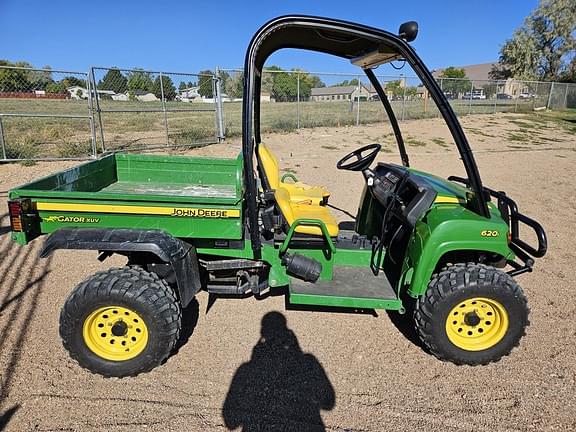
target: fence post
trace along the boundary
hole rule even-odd
[[[401,120],[404,121],[405,119],[405,111],[406,93],[406,82],[404,78],[404,82],[402,76],[401,78],[400,76],[400,83],[404,83],[403,88],[402,105],[402,109]]]
[[[163,81],[163,77],[162,72],[159,72],[159,76],[161,95],[162,106],[164,121],[165,130],[166,138],[166,146],[169,146],[169,140],[168,123],[167,119],[166,102],[164,92]]]
[[[472,105],[472,97],[473,93],[474,85],[473,81],[471,81],[471,86],[469,96],[469,108],[468,115],[472,114],[471,113]]]
[[[298,71],[297,74],[297,129],[300,129],[300,75]]]
[[[569,83],[566,83],[565,86],[565,93],[563,109],[567,109],[567,99],[568,93]]]
[[[497,110],[497,105],[498,85],[498,81],[495,81],[494,84],[494,114],[496,114]]]
[[[95,160],[97,157],[97,151],[96,134],[94,121],[94,117],[93,96],[91,90],[89,74],[86,74],[86,83],[88,91],[88,105],[89,123],[91,134],[91,144],[93,156]]]
[[[444,93],[443,88],[443,79],[441,78],[440,77],[439,82],[440,88],[442,92],[443,93]],[[437,109],[438,113],[438,117],[441,117],[442,115],[439,109]],[[427,94],[425,93],[426,98],[425,99],[425,103],[427,103]],[[448,103],[450,104],[450,102],[448,99]]]
[[[90,67],[89,86],[89,93],[93,93],[94,100],[96,101],[96,111],[98,115],[99,128],[101,140],[102,152],[105,153],[106,151],[102,119],[100,106],[99,103],[99,98],[97,90],[94,71],[94,67]]]
[[[2,152],[2,156],[3,160],[7,160],[6,150],[5,148],[4,133],[2,120],[2,116],[0,114],[0,144]]]
[[[224,122],[224,115],[222,102],[221,91],[221,76],[219,67],[216,67],[216,76],[214,82],[214,95],[216,106],[217,139],[219,143],[225,139]]]
[[[549,94],[547,106],[547,109],[551,109],[552,94],[553,92],[554,86],[554,82],[552,82],[549,90]]]
[[[358,92],[357,99],[356,122],[356,126],[359,126],[360,120],[360,95],[361,91],[360,76],[357,76],[357,84]]]

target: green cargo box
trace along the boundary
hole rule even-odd
[[[10,191],[10,200],[21,197],[30,198],[41,219],[41,233],[49,233],[63,227],[77,227],[159,229],[179,238],[203,238],[242,239],[242,174],[242,159],[218,159],[155,155],[114,154],[41,179]],[[27,239],[14,232],[15,240],[24,244]]]

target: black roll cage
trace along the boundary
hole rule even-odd
[[[470,208],[480,215],[489,218],[490,216],[479,172],[469,144],[453,110],[430,72],[411,46],[399,36],[383,30],[350,22],[326,18],[300,15],[290,15],[276,18],[268,22],[255,33],[248,47],[245,58],[242,121],[242,146],[245,177],[245,195],[248,225],[250,232],[252,248],[256,258],[260,258],[261,240],[259,231],[257,201],[257,187],[254,175],[254,148],[261,142],[260,127],[260,102],[261,80],[264,63],[271,54],[281,49],[292,48],[314,51],[330,54],[351,60],[375,51],[387,52],[396,58],[402,58],[410,65],[429,92],[431,97],[438,107],[453,137],[466,171],[469,187],[473,192]],[[371,69],[363,69],[380,98],[389,117],[397,142],[404,167],[410,165],[397,120],[383,89]]]

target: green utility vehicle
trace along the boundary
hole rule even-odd
[[[201,289],[213,295],[264,296],[284,286],[290,304],[316,308],[384,309],[398,312],[413,323],[425,347],[438,358],[459,364],[482,365],[499,359],[517,345],[528,323],[527,300],[513,277],[532,270],[535,258],[546,254],[546,236],[540,224],[520,213],[512,198],[483,186],[473,155],[458,120],[433,77],[409,44],[418,32],[414,21],[401,25],[399,35],[353,23],[310,16],[285,16],[270,21],[255,34],[247,50],[244,73],[242,153],[235,160],[151,155],[112,154],[10,191],[9,207],[14,241],[24,245],[40,235],[48,234],[42,253],[44,257],[58,249],[97,250],[101,261],[114,254],[127,256],[127,266],[99,272],[77,285],[66,302],[60,316],[60,333],[65,347],[81,366],[105,376],[132,376],[158,366],[174,349],[181,327],[182,311]],[[381,148],[379,144],[369,144],[341,158],[337,169],[356,171],[366,180],[355,221],[338,224],[330,211],[328,190],[298,182],[293,176],[281,177],[277,158],[260,137],[260,95],[262,66],[272,53],[285,47],[328,53],[348,60],[362,68],[376,91],[392,124],[402,163],[373,163]],[[468,177],[443,179],[411,168],[397,120],[386,95],[372,70],[378,65],[401,59],[411,66],[431,95],[451,132]],[[534,231],[539,245],[531,246],[519,237],[521,223]]]

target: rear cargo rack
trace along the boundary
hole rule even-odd
[[[539,258],[545,256],[547,249],[547,240],[545,232],[542,226],[535,220],[519,212],[517,204],[502,191],[497,191],[484,187],[486,194],[497,199],[497,205],[502,217],[509,225],[511,237],[509,247],[523,263],[507,261],[514,269],[508,272],[512,277],[526,272],[531,272],[534,264],[534,258]],[[529,227],[535,232],[538,240],[538,244],[537,248],[530,245],[520,238],[519,227],[520,222]],[[449,176],[448,180],[464,184],[465,186],[469,185],[468,179],[456,176]]]

